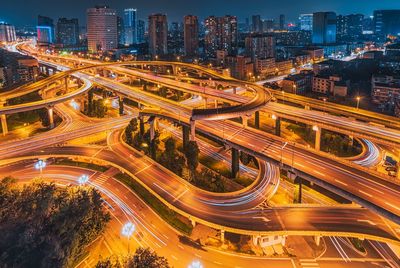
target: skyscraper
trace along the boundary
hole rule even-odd
[[[95,6],[97,7],[87,9],[87,30],[88,48],[90,52],[106,51],[117,47],[118,43],[117,19],[116,10],[111,9],[107,6]]]
[[[184,43],[185,55],[188,56],[194,56],[198,54],[198,40],[199,42],[198,18],[197,16],[189,15],[188,15],[184,17]]]
[[[261,33],[263,30],[263,24],[261,18],[261,16],[259,15],[253,15],[252,18],[252,24],[251,31],[255,33]]]
[[[125,39],[125,44],[129,45],[138,43],[137,32],[137,9],[131,8],[127,8],[129,9],[124,9],[124,17]]]
[[[217,50],[223,50],[229,53],[229,54],[233,54],[237,51],[238,39],[237,18],[234,16],[227,15],[223,17],[219,17],[211,16],[205,19],[205,25],[206,29],[205,34],[205,44],[206,54],[211,57],[214,57]]]
[[[117,28],[118,44],[126,44],[125,40],[126,36],[125,33],[125,29],[124,25],[125,25],[123,17],[117,16]]]
[[[38,17],[37,34],[37,41],[39,46],[47,46],[54,43],[55,39],[54,24],[52,19],[51,18],[39,15]]]
[[[361,35],[362,35],[363,29],[363,25],[364,15],[360,14],[352,14],[344,16],[341,15],[337,16],[337,38],[342,41],[347,41],[358,40]]]
[[[374,11],[374,28],[375,34],[379,36],[396,35],[400,35],[400,10],[378,10]]]
[[[308,31],[312,31],[313,27],[313,14],[301,14],[299,18],[300,24],[300,30]]]
[[[168,53],[167,46],[167,42],[168,28],[167,19],[166,15],[162,14],[154,14],[149,16],[149,53],[153,56],[159,55],[163,55]]]
[[[0,22],[0,42],[14,42],[16,41],[16,37],[15,28],[13,25],[3,22]]]
[[[58,44],[62,44],[64,46],[74,46],[78,44],[79,44],[79,28],[78,19],[59,18],[57,24],[57,42]]]
[[[138,43],[144,43],[145,41],[145,21],[141,20],[138,20],[137,23],[137,35]]]
[[[314,44],[331,44],[336,42],[336,13],[332,12],[318,12],[313,14],[313,31],[312,40]]]
[[[275,57],[275,45],[276,41],[274,36],[270,34],[266,35],[258,34],[252,34],[254,35],[247,36],[245,39],[245,48],[246,56],[251,57],[251,58],[254,63],[256,59],[260,59],[271,58]]]
[[[286,29],[285,16],[286,15],[282,14],[279,16],[279,30],[284,30]]]

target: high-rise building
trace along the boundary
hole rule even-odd
[[[362,35],[363,31],[363,25],[364,15],[360,14],[352,14],[344,16],[341,15],[337,16],[337,38],[342,41],[347,41],[358,40],[361,35]]]
[[[211,16],[205,19],[205,25],[206,29],[205,34],[205,44],[206,54],[211,57],[215,56],[217,50],[223,50],[229,53],[229,54],[233,54],[237,51],[238,39],[237,18],[234,16],[227,15],[223,17],[219,17]]]
[[[124,19],[125,39],[125,44],[129,45],[138,43],[137,26],[137,9],[131,8],[127,8],[129,9],[124,9]]]
[[[299,18],[300,24],[300,30],[307,31],[312,31],[313,27],[313,14],[301,14]]]
[[[253,15],[252,18],[252,24],[251,31],[255,33],[261,33],[263,30],[263,24],[261,18],[261,16],[259,15]]]
[[[400,10],[377,10],[375,11],[374,12],[374,30],[376,35],[381,36],[394,35],[396,36],[400,35]]]
[[[185,55],[188,56],[196,56],[198,53],[199,33],[198,20],[198,16],[188,15],[184,17],[184,45]]]
[[[274,30],[274,20],[272,19],[265,19],[267,20],[263,20],[263,32],[273,32]]]
[[[313,14],[313,27],[312,42],[315,44],[329,44],[336,43],[336,13],[332,12],[318,12]]]
[[[286,15],[282,14],[279,16],[279,30],[284,30],[286,29],[285,16]]]
[[[0,42],[14,42],[16,41],[16,37],[15,28],[13,25],[3,22],[0,22]]]
[[[55,35],[54,26],[53,20],[51,18],[39,15],[38,17],[37,34],[37,41],[39,46],[47,46],[54,43],[55,39]]]
[[[125,40],[126,37],[125,32],[125,26],[124,28],[125,23],[123,18],[119,16],[117,16],[117,28],[118,44],[127,44]]]
[[[137,37],[138,43],[144,43],[145,41],[145,21],[141,20],[138,20],[137,23]]]
[[[57,43],[62,45],[65,46],[74,46],[78,44],[79,44],[79,28],[78,19],[59,18],[57,24]]]
[[[148,28],[149,38],[149,53],[153,56],[159,55],[163,55],[168,53],[167,44],[168,26],[167,19],[166,15],[162,14],[154,14],[149,16],[149,24]]]
[[[276,43],[275,38],[272,34],[266,35],[258,34],[254,34],[245,38],[245,51],[247,56],[251,58],[254,63],[256,59],[260,59],[271,58],[275,57],[275,45]]]
[[[118,44],[117,15],[116,10],[112,9],[107,6],[95,6],[97,7],[87,9],[87,30],[88,48],[90,52],[97,52],[102,51],[102,52],[116,48]]]

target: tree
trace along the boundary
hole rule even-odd
[[[133,146],[133,128],[131,124],[127,124],[129,125],[125,128],[125,140],[127,144]]]
[[[3,267],[68,267],[73,266],[75,262],[84,251],[85,247],[103,231],[110,218],[103,208],[103,201],[99,192],[92,188],[58,187],[53,184],[40,182],[27,185],[23,187],[17,187],[12,178],[5,178],[0,183],[0,231],[3,235],[0,241],[0,262]]]
[[[92,89],[88,91],[88,106],[87,113],[90,117],[93,113],[93,89]]]
[[[40,118],[41,124],[42,122],[43,127],[49,127],[50,125],[50,121],[47,109],[40,109],[39,111],[38,109],[38,114]]]
[[[128,268],[170,268],[170,266],[166,258],[158,256],[154,251],[152,251],[148,248],[138,248],[133,256],[127,259],[125,267]]]
[[[200,151],[196,142],[194,141],[189,141],[186,148],[185,153],[187,164],[189,169],[193,172],[195,171],[199,163],[199,153]]]
[[[135,132],[138,130],[138,120],[136,117],[132,119],[129,124],[132,126],[132,131]]]
[[[120,98],[118,99],[119,105],[119,115],[123,115],[124,113],[124,103],[122,98]]]

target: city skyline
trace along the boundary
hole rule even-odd
[[[83,2],[79,1],[57,1],[57,10],[53,10],[54,5],[48,0],[41,1],[40,7],[34,3],[17,0],[17,1],[3,3],[0,13],[0,21],[5,21],[18,26],[29,25],[35,25],[37,15],[51,16],[54,20],[60,17],[71,17],[78,18],[81,25],[86,24],[85,10],[96,5],[101,5],[105,4],[117,10],[119,14],[123,14],[123,9],[128,8],[138,8],[138,18],[143,19],[147,19],[148,15],[155,13],[162,13],[168,16],[169,21],[183,21],[184,16],[190,14],[198,16],[202,22],[205,18],[210,15],[220,16],[225,15],[233,15],[238,17],[240,21],[244,21],[244,19],[253,15],[259,14],[262,18],[266,18],[279,20],[279,14],[285,14],[287,21],[297,22],[299,14],[306,13],[311,13],[319,11],[333,11],[339,14],[361,13],[368,16],[372,15],[374,10],[379,9],[389,9],[398,8],[397,4],[390,0],[379,1],[379,3],[371,3],[360,5],[357,0],[350,4],[344,0],[330,1],[329,3],[313,0],[305,0],[300,3],[289,0],[284,0],[280,1],[274,0],[267,1],[253,0],[253,4],[243,3],[237,3],[233,4],[226,1],[221,1],[217,4],[209,0],[199,2],[195,2],[188,6],[181,0],[176,0],[165,3],[161,1],[157,1],[141,3],[132,3],[128,1],[107,1],[103,3],[93,0]],[[18,13],[15,13],[16,8],[20,8]]]

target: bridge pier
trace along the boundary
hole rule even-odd
[[[64,81],[65,89],[66,93],[68,90],[68,77],[69,76],[65,77]]]
[[[321,135],[321,130],[322,130],[321,128],[317,126],[313,126],[313,130],[314,130],[316,134],[315,139],[315,150],[320,151]]]
[[[191,118],[190,123],[190,139],[191,141],[195,141],[196,137],[195,139],[195,120],[192,120]]]
[[[121,117],[124,113],[124,106],[123,97],[119,96],[118,97],[119,110],[119,114]]]
[[[239,151],[237,149],[233,148],[231,150],[231,158],[232,156],[231,163],[231,176],[232,178],[236,178],[239,172]]]
[[[216,98],[214,101],[214,107],[217,108],[218,108],[218,101]]]
[[[50,129],[53,129],[55,125],[54,122],[54,116],[53,107],[48,107],[47,110],[48,111],[49,123]]]
[[[144,120],[142,116],[140,116],[139,119],[139,132],[142,137],[144,134],[144,129],[145,131],[144,124]]]
[[[305,105],[305,109],[304,107],[305,110],[310,110],[311,109],[309,105]]]
[[[317,246],[321,245],[320,244],[321,236],[315,236],[314,239]]]
[[[223,244],[225,240],[225,232],[226,231],[222,230],[220,231],[221,241]]]
[[[157,118],[154,117],[149,123],[150,123],[150,140],[153,141],[155,137],[155,133],[157,126]]]
[[[190,221],[193,227],[193,229],[196,225],[196,223],[194,219],[189,218]]]
[[[248,127],[248,116],[244,115],[246,116],[242,116],[241,118],[243,127],[246,128]]]
[[[256,129],[260,129],[260,113],[261,112],[257,111],[255,113],[255,127]]]
[[[350,145],[353,146],[354,144],[354,136],[350,135],[352,136],[349,136],[350,140]]]
[[[0,115],[1,121],[2,130],[3,136],[7,135],[8,133],[8,128],[6,119],[6,115],[5,114],[1,114],[3,115]]]
[[[204,101],[204,108],[207,109],[207,98],[205,97],[203,97]]]
[[[274,115],[273,116],[272,118],[276,117],[275,118],[275,135],[277,136],[281,136],[281,118]]]
[[[183,144],[183,148],[186,149],[187,147],[188,141],[189,143],[190,130],[188,126],[184,125],[182,125],[182,134]]]

